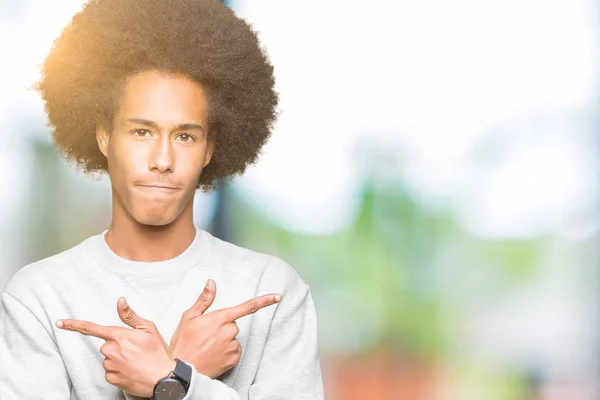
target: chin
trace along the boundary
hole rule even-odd
[[[136,222],[142,225],[153,226],[163,226],[171,224],[176,219],[178,215],[170,210],[167,211],[163,210],[143,210],[142,212],[132,213],[132,216]]]
[[[144,219],[136,219],[136,220],[140,225],[151,226],[157,226],[155,227],[169,225],[174,220],[168,220],[152,218],[146,218]]]

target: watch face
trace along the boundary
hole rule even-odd
[[[155,389],[154,396],[156,400],[180,400],[184,398],[186,394],[184,387],[178,380],[169,378],[164,380],[157,385]]]

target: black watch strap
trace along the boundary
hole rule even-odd
[[[190,384],[192,373],[192,368],[188,365],[182,361],[175,357],[176,364],[175,369],[173,372],[176,377],[182,382],[186,390],[188,389]]]

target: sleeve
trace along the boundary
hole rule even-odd
[[[309,286],[303,283],[299,291],[284,296],[274,315],[256,377],[249,390],[249,400],[324,400],[324,394],[320,361],[318,351],[317,315]],[[240,400],[239,394],[234,390],[223,383],[199,373],[192,364],[186,363],[192,367],[192,377],[189,390],[184,400]],[[134,397],[127,396],[127,400],[138,400]]]
[[[324,396],[321,367],[318,351],[317,316],[313,300],[309,286],[303,283],[300,290],[284,297],[275,312],[255,380],[249,390],[249,400],[324,400]],[[193,370],[190,388],[184,400],[240,400],[239,394],[221,382],[210,378],[197,372],[193,365],[189,364]]]
[[[273,400],[277,399],[296,400],[324,400],[322,376],[318,348],[317,316],[310,288],[307,284],[302,283],[299,290],[284,297],[275,312],[255,380],[250,389],[249,400]]]
[[[0,299],[0,397],[4,400],[31,399],[70,399],[71,384],[64,364],[55,342],[39,320],[29,309],[13,296],[4,291]]]
[[[213,379],[205,375],[198,373],[194,366],[186,362],[186,363],[192,367],[192,376],[189,389],[187,395],[183,400],[240,400],[239,393],[219,380]]]

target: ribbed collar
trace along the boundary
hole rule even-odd
[[[124,259],[113,252],[106,242],[105,237],[107,230],[97,235],[90,237],[89,243],[91,250],[96,258],[103,267],[119,275],[154,276],[165,274],[171,274],[182,273],[193,267],[199,263],[206,253],[211,243],[212,236],[208,233],[200,229],[196,228],[196,235],[193,241],[186,250],[174,258],[168,260],[152,262],[141,262]]]

